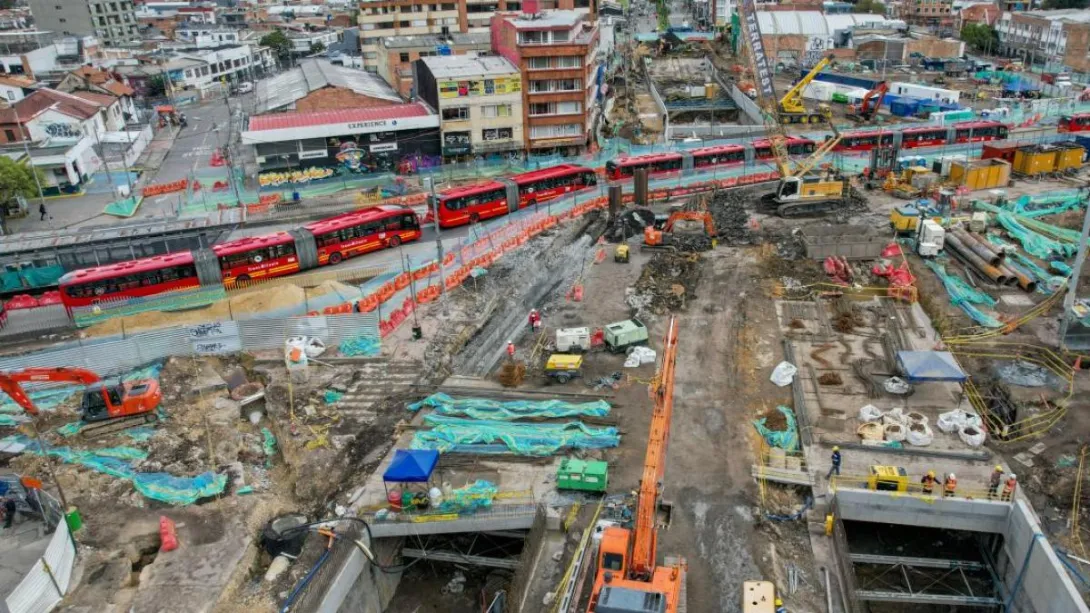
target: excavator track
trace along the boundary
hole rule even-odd
[[[158,421],[158,415],[155,411],[149,413],[89,423],[82,428],[79,433],[80,437],[89,439],[98,438],[133,427],[155,422]]]
[[[811,216],[820,216],[837,207],[842,203],[841,199],[825,200],[782,204],[777,207],[776,212],[778,216],[785,218],[795,218]]]

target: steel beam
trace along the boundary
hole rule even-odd
[[[853,554],[849,555],[852,563],[859,563],[881,565],[902,565],[911,567],[949,569],[958,568],[973,570],[983,570],[987,568],[983,563],[963,560],[952,560],[932,558],[924,558],[860,554]]]
[[[993,597],[963,596],[959,595],[929,594],[898,592],[874,590],[855,590],[856,598],[861,601],[870,601],[916,603],[959,606],[1000,606],[1004,603],[998,599]]]
[[[519,567],[519,558],[500,558],[460,554],[456,552],[448,551],[427,550],[411,548],[403,548],[402,555],[409,558],[421,558],[432,561],[468,564],[477,566],[515,570]]]

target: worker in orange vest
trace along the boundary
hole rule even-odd
[[[541,325],[541,316],[537,309],[532,309],[529,315],[529,324],[536,333],[538,331]]]
[[[506,351],[509,358],[513,360],[515,356],[516,349],[513,341],[509,340],[506,347]]]
[[[944,482],[944,497],[950,497],[954,496],[956,488],[956,476],[954,473],[950,473],[946,478]]]
[[[927,473],[921,480],[923,492],[926,495],[931,495],[933,492],[933,490],[936,480],[935,472],[932,470]]]
[[[1016,485],[1016,475],[1012,473],[1009,476],[1004,486],[1002,494],[1002,501],[1011,501]]]

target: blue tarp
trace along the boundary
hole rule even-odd
[[[951,353],[938,351],[898,351],[897,356],[898,362],[908,381],[913,382],[943,381],[962,382],[968,378]]]
[[[439,458],[439,452],[435,450],[412,449],[412,450],[399,449],[395,451],[395,455],[389,466],[383,475],[383,480],[387,482],[428,482]]]

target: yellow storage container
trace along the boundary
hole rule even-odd
[[[1085,153],[1085,147],[1071,143],[1057,145],[1058,151],[1056,170],[1061,171],[1081,168]]]
[[[1047,173],[1055,172],[1058,152],[1055,148],[1025,147],[1016,152],[1014,160],[1014,170],[1020,174],[1032,176]]]
[[[1004,187],[1009,183],[1011,168],[1009,163],[1000,159],[988,159],[986,160],[960,161],[953,162],[950,167],[950,180],[958,185],[965,186],[972,190],[993,189],[999,187]]]

